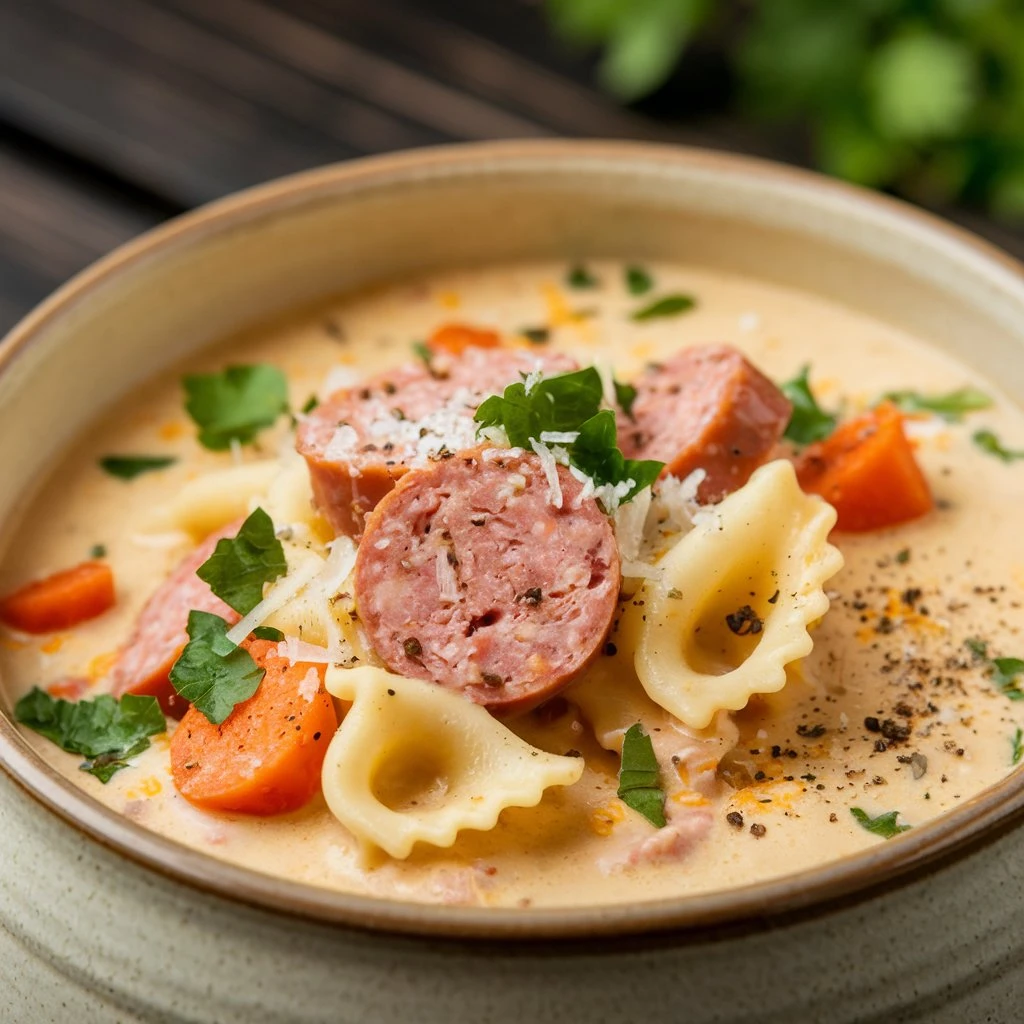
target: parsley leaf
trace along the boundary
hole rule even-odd
[[[422,341],[417,341],[412,343],[412,348],[414,353],[425,365],[428,369],[430,368],[435,354],[428,344]]]
[[[1015,765],[1019,764],[1024,757],[1024,730],[1017,728],[1011,742],[1012,746],[1012,759],[1011,763]]]
[[[1024,700],[1024,691],[1020,687],[1016,679],[1024,672],[1024,659],[1009,657],[989,657],[987,642],[977,638],[969,638],[964,642],[975,662],[985,664],[986,670],[992,681],[999,689],[1000,693],[1013,701]]]
[[[256,691],[265,673],[245,649],[234,645],[225,637],[229,626],[221,617],[207,612],[192,610],[189,614],[187,630],[190,640],[170,671],[170,680],[177,693],[196,707],[212,724],[219,725],[227,718],[237,704],[250,698]]]
[[[518,333],[532,344],[538,345],[545,344],[550,340],[550,329],[546,327],[541,326],[539,327],[523,327]]]
[[[256,626],[252,631],[252,636],[256,639],[266,640],[276,642],[282,642],[285,638],[285,634],[281,630],[271,626]]]
[[[901,410],[908,413],[923,412],[931,412],[950,422],[960,422],[965,414],[990,408],[993,404],[990,397],[977,389],[970,387],[965,387],[945,394],[935,395],[926,395],[912,390],[892,391],[883,395],[883,400],[893,403]]]
[[[616,400],[623,411],[631,420],[635,420],[632,410],[637,394],[637,390],[634,386],[627,383],[622,383],[613,379],[613,383]]]
[[[655,482],[665,464],[652,460],[634,460],[625,458],[616,443],[616,426],[614,413],[607,409],[599,412],[579,426],[579,437],[569,448],[569,458],[574,465],[592,478],[598,486],[609,484],[614,486],[625,481],[632,481],[630,488],[620,500],[620,504],[627,502],[642,490]]]
[[[628,806],[642,815],[654,826],[660,828],[666,825],[664,810],[665,795],[659,784],[659,767],[650,737],[644,733],[640,723],[636,723],[626,731],[623,741],[617,796]]]
[[[601,377],[594,367],[589,368],[540,380],[527,394],[524,382],[517,382],[506,387],[502,396],[491,396],[480,405],[474,417],[482,426],[503,426],[512,446],[528,448],[531,437],[539,440],[542,431],[570,431],[578,429],[580,424],[598,413],[603,393]]]
[[[165,468],[176,463],[178,459],[173,456],[113,455],[101,457],[98,461],[99,466],[110,475],[123,480],[131,480],[138,476],[148,472]]]
[[[599,279],[591,273],[587,267],[581,264],[577,264],[569,269],[566,276],[566,282],[568,286],[574,289],[589,289],[598,287],[600,283]]]
[[[626,267],[624,272],[626,288],[630,295],[637,296],[645,294],[654,287],[654,280],[646,269],[637,265],[631,265]]]
[[[676,315],[690,310],[695,307],[696,301],[692,296],[681,294],[669,294],[633,312],[630,318],[634,321],[641,322],[664,317]]]
[[[993,431],[986,429],[982,429],[975,432],[972,436],[973,443],[983,451],[994,456],[1007,463],[1024,458],[1024,451],[1008,449],[1003,446]]]
[[[887,812],[871,819],[862,809],[854,807],[850,809],[851,814],[865,830],[886,839],[890,839],[899,834],[909,830],[911,826],[897,824],[898,812],[894,811]]]
[[[245,521],[234,538],[223,538],[218,541],[211,557],[197,569],[196,575],[210,586],[213,593],[240,614],[245,615],[262,600],[264,585],[277,579],[288,570],[282,544],[275,534],[272,520],[262,508],[256,508]]]
[[[94,560],[106,558],[107,554],[107,547],[102,544],[95,544],[90,548],[89,557]]]
[[[531,438],[540,441],[543,432],[578,432],[577,440],[566,446],[569,462],[592,477],[596,485],[616,485],[632,479],[633,483],[619,503],[624,503],[655,480],[663,467],[663,462],[627,460],[617,446],[615,415],[609,410],[600,410],[604,387],[596,368],[590,368],[540,380],[527,392],[524,382],[517,382],[505,388],[503,395],[489,397],[478,408],[474,418],[482,427],[499,426],[503,428],[512,446],[529,449]]]
[[[118,700],[109,695],[102,695],[92,700],[73,702],[54,698],[37,687],[17,702],[14,711],[16,720],[44,736],[68,752],[83,755],[86,759],[79,767],[106,783],[119,770],[127,766],[127,761],[149,747],[149,737],[166,731],[166,721],[155,697],[127,694]]]
[[[796,444],[805,445],[825,439],[834,431],[837,421],[837,417],[822,410],[818,404],[810,388],[808,377],[810,366],[805,364],[795,378],[780,385],[780,389],[792,405],[792,414],[783,436]]]
[[[316,409],[320,403],[319,398],[314,394],[311,393],[301,408],[301,412],[307,415]]]
[[[259,430],[271,426],[288,408],[286,379],[279,369],[267,364],[228,366],[222,373],[186,375],[183,380],[187,398],[185,408],[199,428],[198,439],[203,446],[215,451],[229,449],[233,440],[244,444],[252,442]]]

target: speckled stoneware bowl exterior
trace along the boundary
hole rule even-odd
[[[1024,774],[1019,773],[952,813],[887,844],[796,877],[698,898],[601,909],[502,911],[381,902],[298,886],[219,863],[141,829],[92,802],[33,755],[9,722],[10,698],[0,682],[0,1016],[3,1021],[401,1022],[606,1022],[1018,1021],[1024,1018]],[[228,332],[349,288],[432,268],[519,259],[594,257],[682,260],[806,289],[908,328],[957,354],[1024,400],[1024,279],[1020,267],[993,249],[908,207],[805,174],[746,159],[632,144],[530,142],[431,150],[328,168],[256,189],[175,221],[120,250],[70,283],[14,331],[0,353],[0,544],[9,544],[14,523],[58,453],[111,403],[144,380]]]

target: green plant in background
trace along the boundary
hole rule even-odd
[[[798,124],[806,129],[815,160],[823,170],[865,185],[894,189],[926,203],[940,203],[955,199],[985,206],[999,216],[1024,219],[1024,1],[1012,0],[733,0],[716,4],[709,0],[547,0],[554,30],[574,43],[603,49],[598,71],[602,85],[625,102],[638,99],[663,85],[694,40],[723,44],[736,79],[735,110],[765,124]]]

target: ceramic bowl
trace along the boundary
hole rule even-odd
[[[98,806],[35,756],[10,724],[10,696],[0,693],[0,979],[5,1019],[69,1021],[551,1021],[1019,1020],[1024,906],[1024,774],[1018,774],[904,838],[801,875],[693,898],[617,907],[522,911],[420,906],[320,891],[248,872],[178,846]],[[13,526],[58,454],[108,406],[143,381],[223,335],[340,291],[421,271],[509,260],[591,257],[684,260],[810,291],[912,330],[999,380],[1009,393],[1024,399],[1024,278],[1018,265],[984,243],[907,206],[807,174],[743,158],[654,146],[555,141],[455,147],[361,161],[301,174],[214,204],[143,236],[81,274],[17,327],[0,350],[0,542],[9,544]]]

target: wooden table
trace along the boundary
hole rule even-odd
[[[0,333],[69,276],[123,241],[179,212],[243,187],[310,166],[374,153],[460,140],[562,135],[652,139],[743,150],[785,159],[793,149],[722,119],[677,123],[622,109],[593,87],[589,61],[551,39],[538,6],[521,0],[0,0]],[[1024,236],[956,210],[952,215],[1024,257]]]

